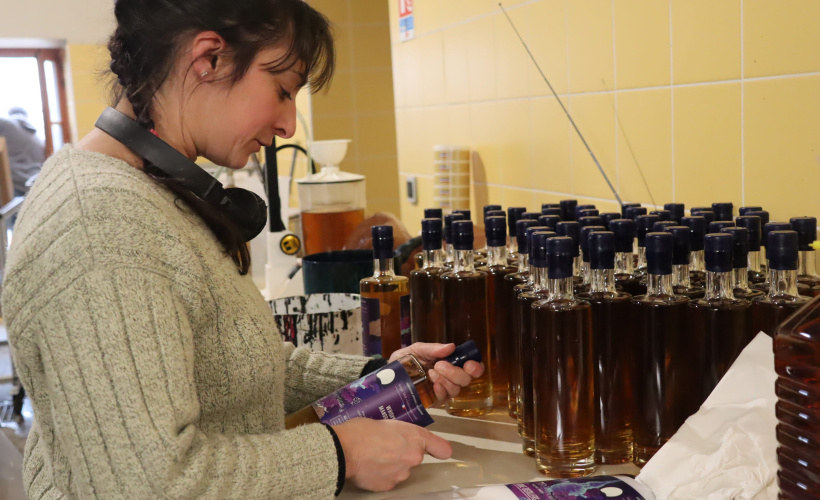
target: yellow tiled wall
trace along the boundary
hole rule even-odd
[[[736,206],[762,205],[776,221],[799,215],[820,215],[820,34],[820,2],[809,0],[774,2],[766,0],[674,0],[649,2],[638,0],[506,0],[503,5],[623,199],[651,205],[678,201],[693,206],[731,200]],[[540,204],[572,197],[610,212],[617,207],[614,197],[521,44],[495,0],[414,0],[415,40],[398,41],[398,0],[387,0],[390,15],[400,180],[417,175],[420,201],[412,206],[401,192],[401,217],[411,231],[418,231],[423,208],[432,206],[432,150],[434,144],[469,145],[479,155],[473,173],[472,205],[475,211],[488,202],[540,208]]]
[[[396,147],[396,127],[393,91],[393,73],[391,61],[389,16],[388,7],[384,0],[308,0],[313,7],[327,16],[334,25],[337,54],[337,69],[329,91],[314,94],[312,98],[314,136],[317,140],[347,138],[353,140],[341,166],[343,170],[366,175],[368,214],[382,211],[399,215],[399,183]]]

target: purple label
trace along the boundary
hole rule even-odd
[[[408,347],[412,342],[411,335],[410,298],[410,294],[400,297],[400,316],[401,338],[401,348]]]
[[[361,297],[361,308],[363,332],[363,355],[369,356],[382,355],[382,350],[381,345],[380,302],[378,298],[371,298]]]
[[[399,361],[395,361],[374,372],[313,403],[313,407],[323,424],[337,425],[353,418],[362,417],[378,420],[395,419],[425,427],[433,423],[433,420],[422,404],[421,399],[412,381]]]
[[[509,484],[505,486],[520,500],[560,500],[583,499],[603,499],[640,500],[645,499],[637,491],[628,484],[615,477],[609,476],[594,476],[585,478],[567,479],[562,479],[525,483]]]

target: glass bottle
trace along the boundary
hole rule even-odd
[[[537,221],[529,219],[517,220],[516,227],[516,245],[519,251],[518,266],[518,272],[506,275],[503,279],[504,283],[507,307],[513,312],[510,328],[513,333],[512,338],[511,357],[509,364],[513,365],[520,362],[520,344],[515,333],[518,331],[516,309],[517,287],[528,284],[531,278],[529,259],[529,248],[527,242],[527,229],[537,225]],[[508,392],[508,412],[510,417],[517,420],[518,412],[519,391],[521,384],[517,370],[511,370]]]
[[[487,258],[487,265],[478,269],[488,274],[488,320],[490,340],[490,354],[489,363],[491,367],[493,394],[494,407],[508,409],[509,373],[512,367],[509,362],[514,352],[509,326],[512,321],[512,311],[507,306],[504,277],[515,272],[516,268],[508,264],[506,253],[506,242],[507,232],[506,217],[492,216],[485,219],[485,233],[488,251]]]
[[[636,272],[639,274],[646,274],[646,268],[647,266],[646,259],[645,236],[652,231],[655,222],[659,221],[659,217],[652,215],[640,215],[635,218],[638,247],[638,258],[636,268]]]
[[[593,226],[602,226],[603,222],[599,215],[582,215],[578,218],[578,222],[580,227]],[[581,212],[586,212],[585,210]]]
[[[616,286],[620,286],[623,291],[628,293],[634,296],[646,294],[646,285],[640,282],[640,277],[634,273],[633,247],[633,243],[635,235],[635,222],[629,219],[616,219],[611,221],[609,227],[610,231],[614,233],[615,239],[615,274]]]
[[[621,209],[622,217],[620,218],[629,218],[626,211],[630,208],[636,208],[641,207],[641,203],[624,203],[621,205]]]
[[[563,222],[556,224],[555,232],[560,236],[563,236],[571,238],[575,244],[573,267],[573,275],[575,280],[575,284],[577,285],[582,283],[581,269],[581,261],[579,240],[580,238],[580,224],[577,222],[572,221],[568,222]]]
[[[532,321],[532,304],[537,301],[548,297],[547,276],[547,240],[558,235],[551,231],[533,231],[529,241],[532,283],[529,287],[521,287],[515,303],[516,325],[516,332],[520,349],[520,358],[517,377],[520,382],[518,408],[518,428],[525,454],[532,457],[536,456],[535,447],[536,425],[534,403],[534,384],[536,380],[533,376],[535,354],[533,342]]]
[[[671,216],[671,220],[675,221],[680,225],[681,221],[685,214],[685,205],[680,203],[668,203],[664,205],[664,209],[670,212]]]
[[[363,417],[379,420],[395,419],[426,426],[434,422],[425,409],[441,405],[444,401],[437,401],[432,382],[426,373],[433,366],[426,366],[415,356],[411,354],[400,358],[321,399],[285,417],[285,429],[291,429],[301,425],[316,423],[325,423],[329,425],[338,425],[352,418]],[[482,359],[475,342],[469,341],[456,347],[455,351],[443,360],[461,368],[469,359],[480,363]]]
[[[574,221],[575,219],[576,208],[578,204],[577,200],[571,199],[567,200],[562,200],[559,202],[559,206],[562,211],[562,221]]]
[[[508,256],[511,265],[518,261],[518,252],[516,226],[517,222],[526,211],[526,207],[509,207],[507,210],[507,219],[509,232],[508,249]]]
[[[661,220],[654,223],[651,229],[651,232],[662,232],[667,231],[667,228],[675,226],[678,226],[678,223],[670,220]]]
[[[560,216],[552,215],[542,215],[538,217],[538,225],[551,228],[549,230],[554,230],[557,223],[561,222]]]
[[[582,226],[580,232],[579,243],[582,261],[581,268],[582,283],[576,286],[574,290],[576,294],[587,291],[591,281],[590,255],[588,243],[589,241],[589,233],[596,231],[606,231],[605,226],[590,225],[588,226]]]
[[[752,304],[753,328],[755,332],[763,331],[773,337],[779,324],[783,322],[798,309],[807,303],[809,299],[798,294],[796,281],[799,256],[798,251],[798,233],[787,229],[786,231],[773,231],[768,234],[767,241],[767,255],[769,259],[770,288],[767,296],[756,300]]]
[[[633,344],[631,322],[631,294],[615,291],[615,235],[611,232],[594,231],[588,234],[588,249],[591,277],[589,291],[579,294],[578,298],[589,303],[591,308],[595,381],[594,385],[596,464],[616,464],[632,462],[632,413]]]
[[[820,400],[820,386],[817,366],[818,352],[820,348],[820,298],[815,298],[778,327],[774,341],[775,369],[778,376],[775,387],[778,399],[775,410],[779,422],[776,428],[778,444],[777,452],[779,465],[778,478],[781,499],[804,499],[820,497],[820,461],[817,451],[820,440],[820,414],[816,403]]]
[[[576,206],[575,211],[575,216],[574,221],[578,221],[578,218],[582,216],[581,212],[585,210],[594,210],[596,209],[595,205],[589,204],[585,204],[587,205],[580,205]]]
[[[794,231],[798,232],[799,254],[797,277],[798,285],[805,285],[806,288],[798,290],[801,295],[809,296],[813,296],[812,289],[820,285],[820,276],[817,275],[815,262],[816,256],[812,243],[817,240],[817,221],[816,217],[796,217],[789,220]]]
[[[685,296],[691,299],[699,299],[703,297],[705,293],[703,286],[692,283],[689,269],[691,241],[690,240],[690,232],[688,226],[671,226],[666,229],[673,237],[673,259],[672,282],[673,289],[676,294]]]
[[[672,214],[670,211],[666,210],[657,210],[655,211],[651,211],[650,210],[649,215],[654,215],[658,217],[660,221],[672,221]]]
[[[602,225],[609,230],[609,224],[612,220],[621,219],[622,217],[619,212],[608,212],[600,214],[600,217],[602,221]]]
[[[768,222],[763,226],[761,234],[761,239],[764,249],[768,249],[768,236],[772,231],[787,230],[792,230],[790,223],[780,222]],[[770,288],[773,271],[768,264],[768,252],[767,250],[766,255],[767,272],[765,274],[765,281],[761,283],[752,285],[752,288],[760,290],[767,294]]]
[[[428,208],[424,210],[424,219],[439,219],[443,221],[443,210],[440,208]],[[415,254],[414,260],[415,265],[414,269],[419,269],[423,268],[423,252]],[[441,236],[443,241],[444,237],[443,230]],[[442,264],[443,262],[443,249],[442,251]]]
[[[452,268],[455,254],[454,248],[452,242],[452,224],[456,221],[465,220],[464,215],[457,213],[452,213],[444,216],[444,239],[445,243],[444,250],[444,256],[443,254],[445,268]]]
[[[624,218],[630,219],[634,221],[638,216],[643,215],[647,215],[648,213],[647,208],[640,206],[638,203],[637,205],[624,208]]]
[[[423,264],[421,268],[411,272],[409,280],[411,303],[411,318],[412,342],[444,343],[444,335],[443,297],[441,277],[444,271],[441,247],[442,219],[431,218],[422,220],[422,226]]]
[[[495,216],[506,216],[502,209],[500,205],[485,205],[482,210],[484,223],[486,228],[486,221],[488,217]],[[475,250],[476,260],[476,265],[478,265],[479,257],[483,260],[485,260],[488,253],[488,248],[485,243],[485,246],[479,249]],[[505,234],[506,232],[506,217],[505,219]],[[505,240],[505,246],[506,244],[506,238]]]
[[[394,351],[411,344],[409,279],[395,273],[393,254],[393,229],[391,225],[371,227],[374,261],[374,276],[360,280],[364,352],[366,356],[380,355],[387,360]]]
[[[487,273],[475,270],[474,265],[473,244],[474,238],[472,221],[467,220],[453,222],[452,235],[455,254],[453,270],[442,275],[444,303],[445,333],[445,341],[460,344],[472,339],[477,345],[483,359],[487,360],[491,359],[489,350],[488,307]],[[488,363],[482,376],[473,380],[469,386],[462,389],[459,395],[448,402],[447,413],[459,416],[479,416],[491,411],[493,404],[492,375],[492,366]]]
[[[721,233],[731,234],[733,238],[733,254],[732,258],[733,266],[733,292],[736,298],[741,299],[753,300],[764,295],[761,291],[751,289],[749,286],[748,258],[749,240],[749,231],[744,227],[728,227],[721,230]],[[756,332],[751,332],[751,323],[750,326],[750,335],[748,339],[750,342]]]
[[[753,284],[761,283],[766,281],[765,275],[762,271],[761,262],[761,219],[757,216],[742,215],[736,218],[736,226],[746,228],[748,232],[748,281]]]
[[[689,301],[687,297],[675,294],[672,288],[672,252],[673,236],[669,233],[651,233],[646,236],[648,287],[646,295],[633,298],[633,326],[635,337],[635,360],[633,430],[634,437],[633,462],[641,468],[676,431],[687,417],[687,401],[684,395],[691,391],[691,364],[690,334],[686,322]]]
[[[701,392],[691,391],[692,399],[688,414],[694,414],[706,399],[749,341],[751,329],[751,303],[745,299],[737,299],[734,294],[733,264],[734,242],[732,234],[716,233],[705,235],[706,293],[704,298],[692,301],[690,305],[690,318],[693,344],[698,345],[701,354],[699,366],[694,373],[701,383]]]
[[[690,280],[696,282],[705,282],[704,246],[704,237],[706,233],[707,222],[705,218],[701,216],[692,216],[690,217],[683,217],[681,225],[689,227],[690,231]]]
[[[733,221],[733,203],[729,202],[724,203],[712,203],[712,210],[716,216],[716,221]]]
[[[761,224],[761,243],[763,252],[761,256],[761,263],[762,271],[766,276],[767,272],[767,258],[765,254],[765,239],[763,236],[763,228],[766,224],[770,222],[770,216],[768,211],[762,210],[756,211],[750,211],[743,214],[746,216],[756,216],[760,218]]]
[[[548,239],[548,298],[535,302],[532,306],[532,331],[535,356],[533,361],[535,424],[536,464],[539,472],[552,477],[577,477],[591,474],[595,466],[595,449],[594,364],[590,304],[573,297],[573,263],[576,244],[570,237],[554,237]]]

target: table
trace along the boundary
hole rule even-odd
[[[454,417],[439,409],[430,409],[430,413],[436,422],[427,428],[453,444],[453,456],[444,462],[427,455],[422,464],[412,470],[410,478],[389,492],[378,493],[368,492],[347,484],[339,497],[346,500],[353,499],[379,500],[416,494],[451,490],[454,486],[463,487],[491,484],[505,484],[549,479],[536,471],[534,459],[523,454],[516,423],[504,412],[496,411],[484,417],[474,418]],[[633,463],[613,466],[601,466],[596,469],[595,475],[631,474],[637,475],[639,470]]]

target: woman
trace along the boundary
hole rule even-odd
[[[423,429],[403,422],[354,419],[332,428],[318,424],[283,431],[284,415],[359,377],[374,365],[367,358],[316,353],[280,341],[270,311],[247,273],[249,262],[244,236],[227,217],[98,128],[73,147],[67,146],[49,159],[25,202],[7,263],[3,307],[15,362],[33,404],[36,420],[25,450],[24,479],[30,498],[326,498],[338,493],[346,479],[365,489],[386,490],[405,479],[426,453],[444,459],[452,453],[448,442]],[[115,5],[117,28],[110,40],[111,68],[122,94],[116,107],[190,159],[200,156],[236,169],[273,136],[291,137],[295,127],[295,95],[306,82],[315,90],[328,83],[333,72],[333,46],[326,19],[300,0],[187,0],[118,0]],[[472,361],[463,370],[439,361],[430,373],[439,399],[456,394],[484,369]],[[420,344],[394,354],[413,352],[429,362],[453,352],[453,345]]]

